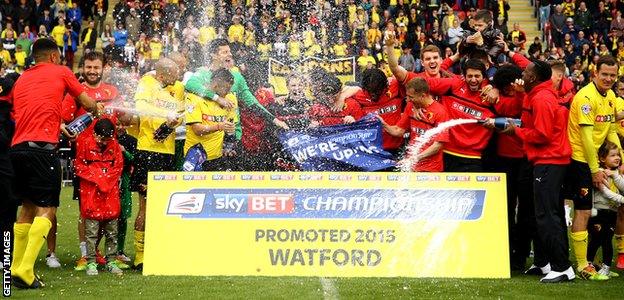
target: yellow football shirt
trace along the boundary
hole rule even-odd
[[[621,112],[624,111],[624,98],[620,97],[616,97],[615,104],[616,112],[615,110],[616,114]],[[618,135],[622,138],[624,137],[624,120],[619,120],[616,127]]]
[[[611,130],[611,126],[615,121],[615,112],[616,98],[614,93],[611,89],[604,95],[600,94],[593,82],[580,89],[573,99],[570,109],[568,128],[568,133],[570,142],[572,149],[572,159],[582,162],[587,162],[585,158],[583,145],[581,139],[580,126],[586,125],[593,126],[593,141],[596,151],[603,144]]]
[[[230,93],[225,98],[231,100],[234,104],[234,108],[228,111],[224,109],[217,103],[213,101],[205,100],[201,97],[194,94],[188,93],[186,100],[186,110],[185,115],[187,127],[186,134],[186,139],[184,147],[185,155],[191,147],[200,142],[206,153],[208,161],[222,157],[223,142],[225,134],[223,130],[217,131],[201,136],[195,134],[191,126],[195,123],[200,123],[203,125],[212,125],[232,119],[234,123],[238,123],[238,115],[236,112],[238,108],[236,97]]]
[[[137,139],[137,149],[147,151],[168,154],[174,154],[175,150],[175,134],[169,135],[165,140],[161,142],[154,140],[154,132],[166,121],[169,114],[178,114],[184,112],[184,85],[178,81],[172,86],[163,88],[160,82],[150,75],[145,75],[139,81],[134,98],[136,102],[136,109],[144,114],[140,116],[139,132]]]

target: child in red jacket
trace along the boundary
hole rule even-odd
[[[123,169],[123,160],[122,151],[115,137],[115,125],[110,119],[102,118],[95,123],[93,134],[78,139],[76,146],[75,172],[80,182],[80,206],[81,216],[85,222],[85,236],[87,240],[87,253],[88,263],[86,271],[87,275],[97,275],[96,250],[97,235],[100,228],[104,230],[107,265],[108,271],[115,274],[122,274],[120,262],[116,261],[117,239],[117,219],[120,213],[119,182]]]

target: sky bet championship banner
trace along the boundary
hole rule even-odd
[[[505,179],[504,174],[437,173],[320,173],[308,172],[294,173],[196,172],[192,173],[172,172],[158,173],[149,174],[144,275],[260,276],[411,277],[509,278]]]
[[[324,126],[312,129],[308,129],[304,132],[289,131],[281,133],[279,137],[284,149],[295,159],[302,170],[307,171],[373,171],[386,169],[396,166],[391,154],[382,149],[382,124],[374,115],[370,114],[355,123],[330,126]]]
[[[291,72],[294,71],[304,74],[306,74],[315,67],[320,66],[330,73],[334,74],[344,83],[348,81],[355,81],[355,70],[356,65],[354,57],[335,59],[325,59],[314,57],[307,57],[300,61],[289,65],[290,64],[273,59],[269,59],[269,72],[268,76],[269,83],[273,85],[274,89],[276,95],[283,95],[288,94],[286,79]]]

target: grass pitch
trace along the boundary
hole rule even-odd
[[[78,205],[71,197],[72,191],[71,187],[62,189],[61,204],[58,210],[58,232],[56,253],[62,264],[61,269],[50,269],[45,264],[45,246],[41,252],[35,268],[46,284],[45,288],[38,290],[12,290],[12,297],[19,299],[45,298],[50,299],[79,299],[89,298],[112,299],[174,298],[197,299],[335,299],[344,298],[386,299],[403,298],[434,299],[479,299],[483,298],[524,299],[622,299],[624,295],[624,277],[614,278],[606,282],[591,282],[578,279],[570,283],[548,285],[539,283],[539,277],[512,274],[512,278],[507,280],[465,279],[364,278],[337,278],[321,279],[312,277],[231,277],[151,276],[144,276],[130,269],[121,276],[116,276],[103,271],[97,276],[87,276],[84,271],[74,271],[75,261],[79,255],[77,232]],[[128,225],[129,230],[126,240],[126,253],[133,258],[133,222],[137,209],[135,200],[132,217]],[[183,253],[171,253],[171,261],[161,263],[175,263],[175,257]],[[486,269],[489,263],[485,260],[482,265]],[[422,266],[425,268],[437,266]]]

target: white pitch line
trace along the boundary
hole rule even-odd
[[[333,279],[329,279],[321,276],[320,280],[323,290],[323,298],[326,300],[335,300],[339,299],[339,295],[338,290],[335,284]]]

